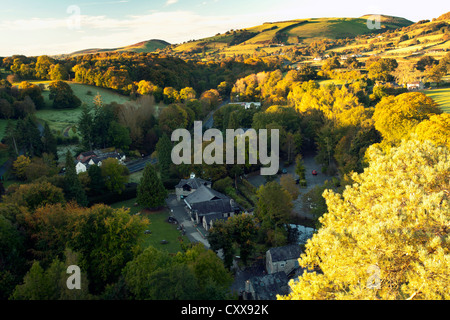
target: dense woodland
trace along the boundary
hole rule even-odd
[[[231,263],[238,251],[245,265],[271,247],[291,243],[295,235],[285,226],[292,221],[292,201],[298,196],[294,179],[286,178],[277,183],[269,176],[265,185],[256,190],[241,176],[258,170],[261,165],[172,165],[170,159],[172,130],[179,128],[191,129],[195,120],[203,120],[214,109],[214,126],[220,130],[243,128],[280,129],[280,154],[283,165],[295,164],[302,185],[305,175],[301,154],[314,151],[323,171],[336,178],[311,192],[318,231],[300,259],[301,265],[317,272],[308,272],[294,285],[290,298],[322,299],[359,298],[404,299],[410,297],[428,299],[449,298],[449,237],[450,116],[431,98],[420,92],[409,92],[403,85],[419,76],[429,82],[440,82],[450,71],[450,53],[438,60],[426,55],[407,67],[392,57],[373,57],[363,62],[354,57],[343,61],[332,55],[319,68],[306,64],[294,69],[284,64],[281,56],[251,56],[219,57],[208,62],[152,53],[99,53],[58,60],[47,56],[34,57],[14,56],[0,59],[0,67],[5,71],[0,83],[0,118],[9,120],[3,143],[11,159],[10,177],[21,183],[4,188],[0,210],[0,298],[6,299],[230,299],[228,288],[232,281]],[[208,237],[214,251],[183,243],[183,251],[173,255],[150,247],[142,249],[139,238],[148,223],[144,218],[130,215],[125,209],[114,209],[98,202],[107,203],[107,198],[127,193],[128,173],[115,161],[105,161],[101,168],[92,165],[86,173],[76,175],[73,154],[67,152],[63,167],[57,164],[57,148],[64,143],[48,127],[37,122],[34,113],[44,107],[43,88],[31,80],[51,80],[49,97],[55,109],[83,109],[77,125],[77,152],[112,147],[120,149],[130,157],[144,153],[158,158],[158,166],[147,166],[136,192],[139,202],[149,208],[163,205],[167,191],[192,172],[213,182],[213,188],[232,197],[246,209],[254,209],[255,215],[239,215],[213,226]],[[69,85],[71,81],[108,88],[133,98],[129,103],[103,103],[100,95],[93,97],[93,106],[82,104]],[[78,264],[86,271],[83,280],[90,285],[79,291],[66,290],[64,285],[66,264]],[[382,289],[373,290],[359,284],[368,266],[373,264],[384,270]],[[315,46],[321,53],[337,42],[314,43],[306,52],[294,52],[293,56],[312,55]],[[320,85],[319,80],[352,80],[344,85]],[[262,106],[245,109],[234,101],[262,102]],[[223,261],[213,252],[223,249]]]

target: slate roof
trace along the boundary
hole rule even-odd
[[[197,189],[201,187],[203,185],[211,185],[211,182],[209,181],[204,180],[200,178],[191,178],[189,179],[181,179],[181,181],[174,187],[179,188],[183,188],[184,186],[188,186],[192,189]]]
[[[197,211],[198,215],[203,215],[211,213],[224,213],[233,212],[234,210],[231,204],[231,199],[225,195],[217,191],[202,185],[197,190],[190,194],[185,198],[185,202],[190,206],[193,211]]]
[[[203,216],[203,220],[204,218],[207,224],[208,224],[212,221],[221,220],[225,220],[229,218],[227,217],[223,217],[223,213],[221,212],[211,212],[213,213],[206,214]]]
[[[265,275],[261,277],[254,277],[249,279],[255,292],[256,297],[252,297],[253,299],[268,300],[276,300],[276,294],[285,295],[289,294],[288,278],[285,272],[281,271],[276,273]]]
[[[300,246],[295,244],[294,245],[290,245],[279,247],[270,248],[268,251],[269,251],[272,257],[273,262],[290,260],[299,258],[302,252]]]

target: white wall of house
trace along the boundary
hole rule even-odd
[[[81,173],[82,172],[86,172],[87,170],[86,166],[83,163],[79,162],[78,162],[75,167],[76,169],[77,174]]]

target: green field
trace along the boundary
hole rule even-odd
[[[70,129],[77,123],[82,111],[81,107],[73,109],[51,109],[51,101],[49,98],[49,90],[44,90],[43,93],[44,100],[48,106],[44,109],[36,111],[36,117],[44,122],[47,122],[52,130],[62,134],[67,130],[70,137],[74,132]],[[76,96],[84,103],[90,106],[93,106],[93,100],[97,93],[100,95],[104,104],[116,102],[121,104],[132,100],[129,97],[121,95],[111,90],[83,84],[68,82]],[[38,83],[48,84],[50,81],[41,82]]]
[[[424,91],[425,94],[430,97],[439,104],[443,111],[447,113],[450,113],[450,88],[440,88],[442,89],[438,89],[428,90]]]
[[[161,250],[165,250],[170,253],[175,253],[181,251],[180,243],[178,238],[181,236],[180,232],[176,229],[176,225],[171,224],[166,221],[169,216],[169,211],[165,208],[162,210],[148,213],[144,213],[141,215],[147,217],[150,221],[148,228],[151,232],[151,234],[142,234],[143,246],[144,248],[151,246]],[[117,208],[123,208],[121,207],[129,208],[132,215],[142,211],[143,208],[139,206],[135,207],[136,198],[113,204],[110,207]],[[188,237],[182,236],[183,242],[189,243]],[[161,244],[160,240],[167,240],[168,244]]]

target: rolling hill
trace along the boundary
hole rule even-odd
[[[106,49],[98,48],[85,49],[68,54],[68,56],[74,56],[78,55],[91,54],[103,52],[138,52],[136,53],[145,52],[153,52],[159,49],[163,49],[171,44],[163,40],[153,39],[152,40],[144,41],[131,45],[123,47]]]
[[[222,34],[218,34],[214,36],[177,45],[173,48],[174,52],[198,53],[210,50],[219,51],[223,53],[237,53],[237,51],[252,51],[258,48],[270,46],[308,44],[314,41],[326,39],[330,39],[334,40],[348,38],[353,38],[359,35],[374,33],[381,33],[389,30],[393,30],[409,26],[415,23],[404,18],[381,15],[381,29],[377,30],[367,28],[367,20],[371,15],[367,15],[359,18],[319,18],[295,20],[275,22],[268,22],[261,25],[239,30],[232,30]]]

